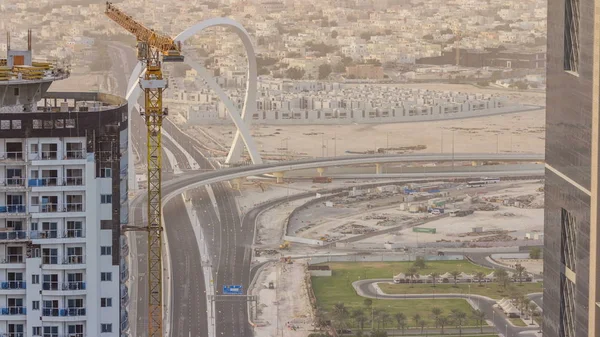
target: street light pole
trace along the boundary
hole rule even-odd
[[[454,171],[454,162],[455,144],[455,130],[452,130],[452,171]]]
[[[386,135],[386,149],[389,149],[389,132],[387,132]]]
[[[337,136],[335,132],[334,135],[334,157],[337,157]]]

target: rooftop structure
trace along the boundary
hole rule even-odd
[[[31,31],[28,31],[27,50],[12,50],[10,44],[10,34],[7,32],[7,53],[6,58],[0,58],[0,107],[9,107],[22,106],[22,111],[31,112],[37,102],[41,99],[43,94],[47,91],[53,81],[65,79],[69,77],[69,68],[56,62],[49,62],[35,61],[33,58],[31,44],[32,38]]]

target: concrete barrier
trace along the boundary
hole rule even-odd
[[[495,260],[502,259],[529,259],[529,253],[501,253],[499,254],[491,254],[491,258]]]
[[[408,255],[372,255],[362,254],[360,255],[338,255],[315,257],[309,258],[308,264],[310,265],[333,262],[405,262],[414,261],[418,255],[412,254]],[[463,255],[448,255],[442,256],[432,255],[423,256],[426,261],[459,261],[465,259]]]
[[[323,246],[324,242],[320,240],[317,240],[304,238],[292,236],[287,236],[287,235],[282,238],[286,241],[311,245],[322,246]]]

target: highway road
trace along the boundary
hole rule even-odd
[[[414,299],[429,299],[434,298],[438,299],[445,298],[458,298],[471,299],[474,305],[486,314],[486,319],[493,322],[494,326],[499,330],[497,331],[507,337],[513,337],[522,336],[522,332],[534,332],[539,330],[539,327],[517,327],[510,324],[507,318],[500,310],[493,307],[496,301],[487,297],[477,295],[459,294],[425,294],[421,295],[417,294],[381,294],[376,291],[374,284],[381,282],[392,282],[392,279],[374,279],[370,280],[363,280],[354,282],[353,287],[360,296],[371,298],[391,300]]]
[[[242,226],[233,193],[221,182],[237,177],[268,173],[279,170],[325,166],[337,166],[341,164],[359,164],[381,162],[437,160],[441,161],[499,160],[519,160],[538,161],[543,160],[543,155],[529,154],[470,154],[466,155],[435,155],[389,156],[345,157],[303,160],[284,164],[266,164],[249,167],[239,167],[218,171],[178,175],[164,173],[163,178],[164,186],[163,195],[173,191],[179,192],[192,187],[190,183],[203,181],[202,185],[211,183],[218,207],[214,208],[205,188],[196,188],[189,194],[198,213],[202,215],[201,224],[208,238],[212,235],[214,241],[209,241],[209,250],[213,256],[214,283],[218,295],[224,284],[242,284],[246,289],[249,283],[251,249],[254,226]],[[199,300],[198,294],[204,294],[204,282],[198,244],[193,239],[192,225],[182,211],[185,207],[181,198],[174,198],[164,205],[166,233],[170,240],[177,240],[176,249],[172,245],[169,256],[173,270],[173,313],[172,336],[207,336],[207,329],[198,316],[202,312],[206,313],[206,301]],[[251,334],[247,319],[246,305],[241,301],[217,302],[217,336],[245,337]],[[137,289],[131,317],[138,317],[132,335],[143,336],[147,326],[145,260],[146,239],[144,235],[136,235],[137,278],[133,287]],[[124,68],[118,71],[117,94],[124,95],[127,78],[125,77],[135,65],[134,51],[124,46],[113,45],[111,57]],[[195,141],[170,124],[167,119],[163,128],[200,164],[202,170],[211,170],[211,165],[193,145]],[[145,158],[145,127],[139,114],[132,113],[132,142],[143,164]],[[163,136],[165,147],[172,153],[185,172],[188,161],[185,154],[172,142]],[[137,199],[133,206],[133,220],[137,222],[143,217],[143,199]],[[165,171],[173,172],[173,168],[165,162]],[[179,242],[182,235],[189,239]]]
[[[186,215],[184,203],[178,197],[163,208],[166,225],[166,233],[178,249],[170,249],[169,256],[173,272],[173,279],[168,281],[173,283],[173,303],[177,304],[171,309],[173,318],[171,336],[186,337],[193,336],[208,337],[208,324],[205,289],[199,248],[188,217],[181,217],[181,213]],[[134,241],[132,245],[132,278],[130,282],[131,294],[130,317],[137,321],[130,324],[130,336],[147,336],[148,317],[147,310],[147,238],[144,232],[131,236]],[[122,44],[114,43],[109,50],[114,73],[117,78],[116,94],[124,96],[129,75],[136,63],[134,50]],[[135,109],[131,117],[130,139],[134,148],[134,153],[138,154],[140,164],[145,168],[146,154],[146,129],[143,119]],[[131,225],[144,225],[145,213],[145,197],[140,197],[131,203]],[[167,137],[163,137],[163,147],[172,153],[181,169],[185,171],[190,166],[184,153]],[[173,164],[168,159],[165,151],[163,151],[163,182],[175,178]],[[211,168],[205,159],[201,164],[205,170]],[[204,159],[201,154],[196,154],[195,159]],[[208,198],[206,192],[198,196]],[[164,124],[169,125],[168,121]]]

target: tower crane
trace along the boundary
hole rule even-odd
[[[158,337],[163,335],[162,278],[162,234],[161,185],[162,178],[161,165],[161,130],[164,117],[168,115],[168,110],[163,108],[162,93],[167,87],[167,83],[163,76],[161,66],[161,62],[182,62],[184,58],[181,53],[181,44],[167,36],[161,35],[137,22],[107,1],[105,13],[108,17],[134,35],[137,40],[137,59],[145,64],[146,70],[144,77],[139,82],[141,87],[144,91],[145,101],[144,111],[140,112],[144,118],[147,129],[147,150],[148,222],[146,227],[126,228],[124,230],[144,230],[148,232],[148,269],[149,273],[148,282],[149,287],[148,310],[149,315],[148,326],[148,337]]]

